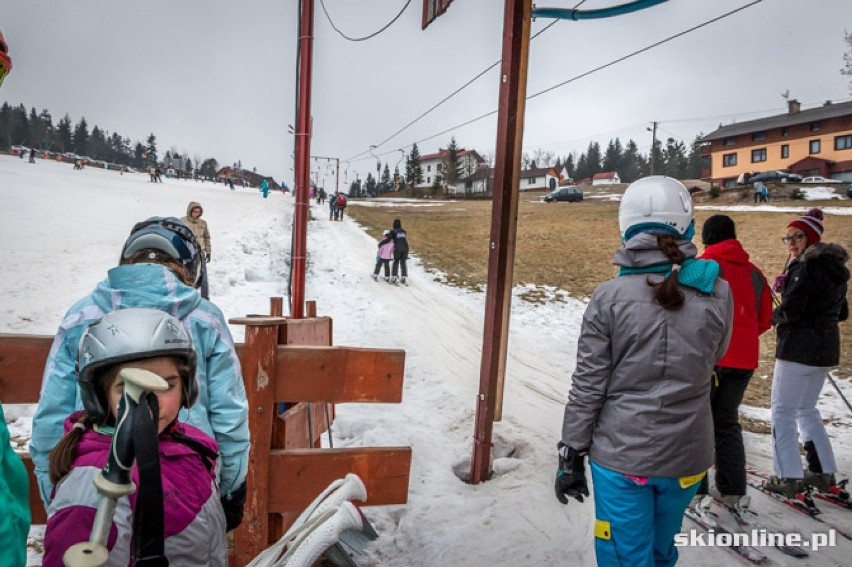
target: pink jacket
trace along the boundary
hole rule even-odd
[[[394,242],[391,238],[387,243],[380,245],[378,251],[378,255],[381,259],[388,260],[392,260],[394,257]]]

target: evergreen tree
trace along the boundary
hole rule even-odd
[[[585,153],[581,153],[577,163],[575,171],[577,181],[582,180],[591,177],[590,169],[588,165],[587,160]]]
[[[135,167],[140,169],[144,168],[145,164],[145,149],[143,145],[139,142],[137,142],[134,149],[133,162]]]
[[[364,186],[364,190],[367,196],[374,197],[377,195],[377,182],[373,177],[371,173],[368,173]]]
[[[586,153],[586,165],[589,170],[587,177],[593,177],[594,174],[601,172],[601,154],[600,145],[596,142],[590,142],[589,146]]]
[[[146,153],[145,158],[149,164],[154,164],[158,162],[156,142],[156,138],[152,131],[146,141]]]
[[[442,175],[439,172],[435,177],[431,186],[431,190],[433,195],[437,195],[441,191],[444,186]]]
[[[39,148],[41,144],[43,129],[41,122],[34,106],[30,112],[28,123],[28,136],[25,145],[31,148]]]
[[[639,152],[638,147],[635,141],[631,139],[627,144],[622,159],[622,163],[619,175],[622,182],[626,183],[630,183],[642,177],[644,162]]]
[[[59,151],[64,152],[72,152],[73,144],[71,122],[70,118],[67,113],[58,124],[57,131]]]
[[[12,141],[13,145],[18,144],[26,144],[29,138],[30,132],[29,122],[27,118],[26,108],[21,104],[13,110]]]
[[[89,138],[88,124],[83,116],[74,128],[73,139],[73,143],[74,153],[81,156],[85,156],[88,154]]]
[[[420,153],[416,143],[412,147],[411,151],[406,162],[406,167],[405,176],[411,187],[415,187],[415,186],[423,183],[423,172]]]
[[[691,146],[688,158],[686,178],[693,179],[701,179],[703,160],[701,153],[702,142],[700,142],[700,138],[703,137],[703,133],[699,133],[695,138]]]
[[[12,144],[12,135],[11,135],[13,120],[13,108],[5,101],[0,109],[0,150],[8,149]]]
[[[662,175],[664,158],[662,150],[662,143],[660,140],[656,140],[649,153],[648,160],[648,171],[643,175]]]
[[[573,179],[577,178],[575,165],[574,161],[574,157],[573,153],[569,153],[565,160],[564,164],[564,168],[568,176]]]
[[[219,165],[216,159],[212,158],[208,158],[203,161],[200,170],[200,174],[206,177],[214,178],[219,168]]]
[[[678,179],[682,179],[686,177],[687,163],[687,158],[685,145],[682,141],[669,137],[667,140],[665,149],[663,151],[663,161],[662,174]]]
[[[620,176],[623,158],[623,152],[622,145],[619,138],[615,138],[615,140],[610,140],[605,154],[603,159],[602,170],[606,172],[617,172]]]
[[[89,144],[90,155],[96,159],[104,159],[108,157],[107,155],[108,151],[106,139],[104,134],[96,124],[92,131]]]
[[[444,192],[451,186],[455,188],[463,176],[462,167],[459,155],[459,148],[453,135],[447,149],[442,159],[443,170],[442,174]]]
[[[380,192],[383,193],[389,192],[393,190],[393,184],[388,164],[386,162],[382,173],[380,186],[381,186]]]
[[[43,109],[39,116],[39,124],[40,140],[39,147],[49,151],[53,147],[54,141],[52,138],[54,134],[54,128],[52,122],[52,117],[47,109]]]

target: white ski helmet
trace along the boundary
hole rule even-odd
[[[630,238],[642,228],[666,227],[675,231],[682,237],[686,234],[694,220],[694,212],[690,194],[683,184],[675,179],[665,176],[650,176],[638,180],[630,184],[623,195],[619,209],[619,225],[622,238]]]
[[[189,334],[177,318],[161,310],[144,308],[128,308],[109,313],[89,325],[80,339],[76,363],[77,379],[83,404],[87,413],[96,421],[102,421],[108,413],[108,406],[104,392],[99,382],[99,370],[117,363],[166,356],[174,356],[184,360],[189,367],[189,375],[184,386],[185,406],[189,407],[197,400],[198,390],[195,376],[196,366],[196,354]]]

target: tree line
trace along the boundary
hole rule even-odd
[[[150,165],[159,163],[156,136],[151,132],[144,144],[139,141],[132,143],[130,139],[115,132],[110,133],[96,125],[91,130],[84,116],[74,125],[67,113],[54,125],[52,114],[45,108],[39,113],[34,106],[29,112],[23,104],[14,107],[5,101],[0,108],[0,151],[6,150],[15,145],[56,153],[72,153],[111,163],[142,169]],[[184,163],[185,173],[213,177],[219,168],[216,158],[203,159],[200,167],[186,156]],[[164,158],[182,158],[175,150],[165,152]]]

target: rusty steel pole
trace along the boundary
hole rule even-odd
[[[485,317],[479,393],[476,402],[476,416],[470,476],[470,484],[477,484],[489,478],[493,425],[498,405],[501,401],[505,368],[518,211],[519,186],[532,6],[532,0],[505,0],[502,61],[499,96],[495,173],[485,311]]]
[[[291,316],[296,319],[304,318],[307,229],[309,213],[311,100],[312,56],[314,0],[301,0],[299,51],[299,83],[297,107],[298,111],[296,137],[295,213],[294,220],[291,294]]]

